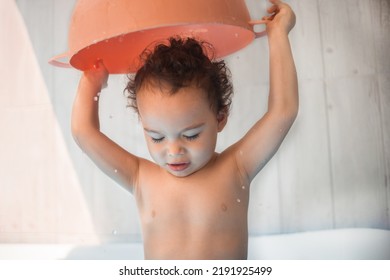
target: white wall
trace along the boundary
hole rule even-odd
[[[385,0],[288,0],[297,15],[297,24],[290,36],[299,77],[300,109],[298,118],[278,153],[256,178],[252,186],[249,220],[251,234],[266,234],[348,227],[369,227],[390,229],[390,61],[387,56],[390,45],[390,3]],[[127,241],[140,239],[140,230],[135,203],[132,197],[98,170],[74,143],[69,130],[71,108],[80,74],[77,70],[56,68],[46,64],[49,57],[67,50],[67,29],[74,1],[48,0],[15,0],[1,0],[0,73],[7,86],[0,85],[0,132],[0,242],[66,242]],[[260,38],[241,51],[226,58],[234,77],[235,93],[232,114],[227,127],[220,137],[218,144],[219,151],[239,139],[264,112],[268,94],[268,45],[266,38]],[[125,82],[124,76],[110,76],[109,87],[101,97],[102,129],[126,149],[141,156],[149,157],[136,115],[126,105],[122,92]],[[259,18],[265,0],[246,0],[253,18]],[[25,23],[17,27],[8,19],[18,17],[5,9],[18,8]],[[23,41],[23,57],[18,43],[10,39],[19,36]]]

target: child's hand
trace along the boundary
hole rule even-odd
[[[103,60],[98,60],[92,69],[88,70],[84,72],[84,77],[99,91],[104,88],[107,87],[108,76],[109,74],[107,70],[102,61]]]
[[[296,19],[294,13],[289,5],[278,0],[269,0],[273,5],[266,10],[271,16],[264,16],[261,21],[253,22],[257,24],[260,23],[266,23],[266,30],[269,37],[272,33],[276,31],[280,31],[284,32],[288,34],[295,24]]]

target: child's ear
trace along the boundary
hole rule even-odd
[[[218,128],[218,132],[221,132],[225,126],[227,122],[228,117],[228,113],[226,108],[225,108],[221,110],[217,113]]]

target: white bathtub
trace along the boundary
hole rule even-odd
[[[279,259],[286,260],[333,259],[337,260],[344,259],[390,259],[390,231],[374,229],[339,229],[333,230],[306,232],[290,234],[249,237],[249,246],[248,259],[264,259],[275,260]],[[56,259],[112,259],[116,260],[125,259],[143,259],[143,249],[141,243],[134,243],[130,244],[104,244],[97,246],[83,246],[68,244],[0,244],[0,260],[27,259],[49,260]]]

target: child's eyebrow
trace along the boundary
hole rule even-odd
[[[185,132],[186,131],[200,128],[204,126],[206,124],[204,123],[199,123],[201,124],[192,125],[183,129],[181,132]],[[144,130],[149,133],[161,134],[160,132],[155,130],[144,127]]]
[[[202,127],[206,124],[204,123],[200,123],[202,124],[193,125],[186,128],[181,131],[184,132],[185,132],[185,131],[197,129]]]
[[[162,134],[160,132],[153,130],[145,128],[144,129],[147,133],[158,134]]]

